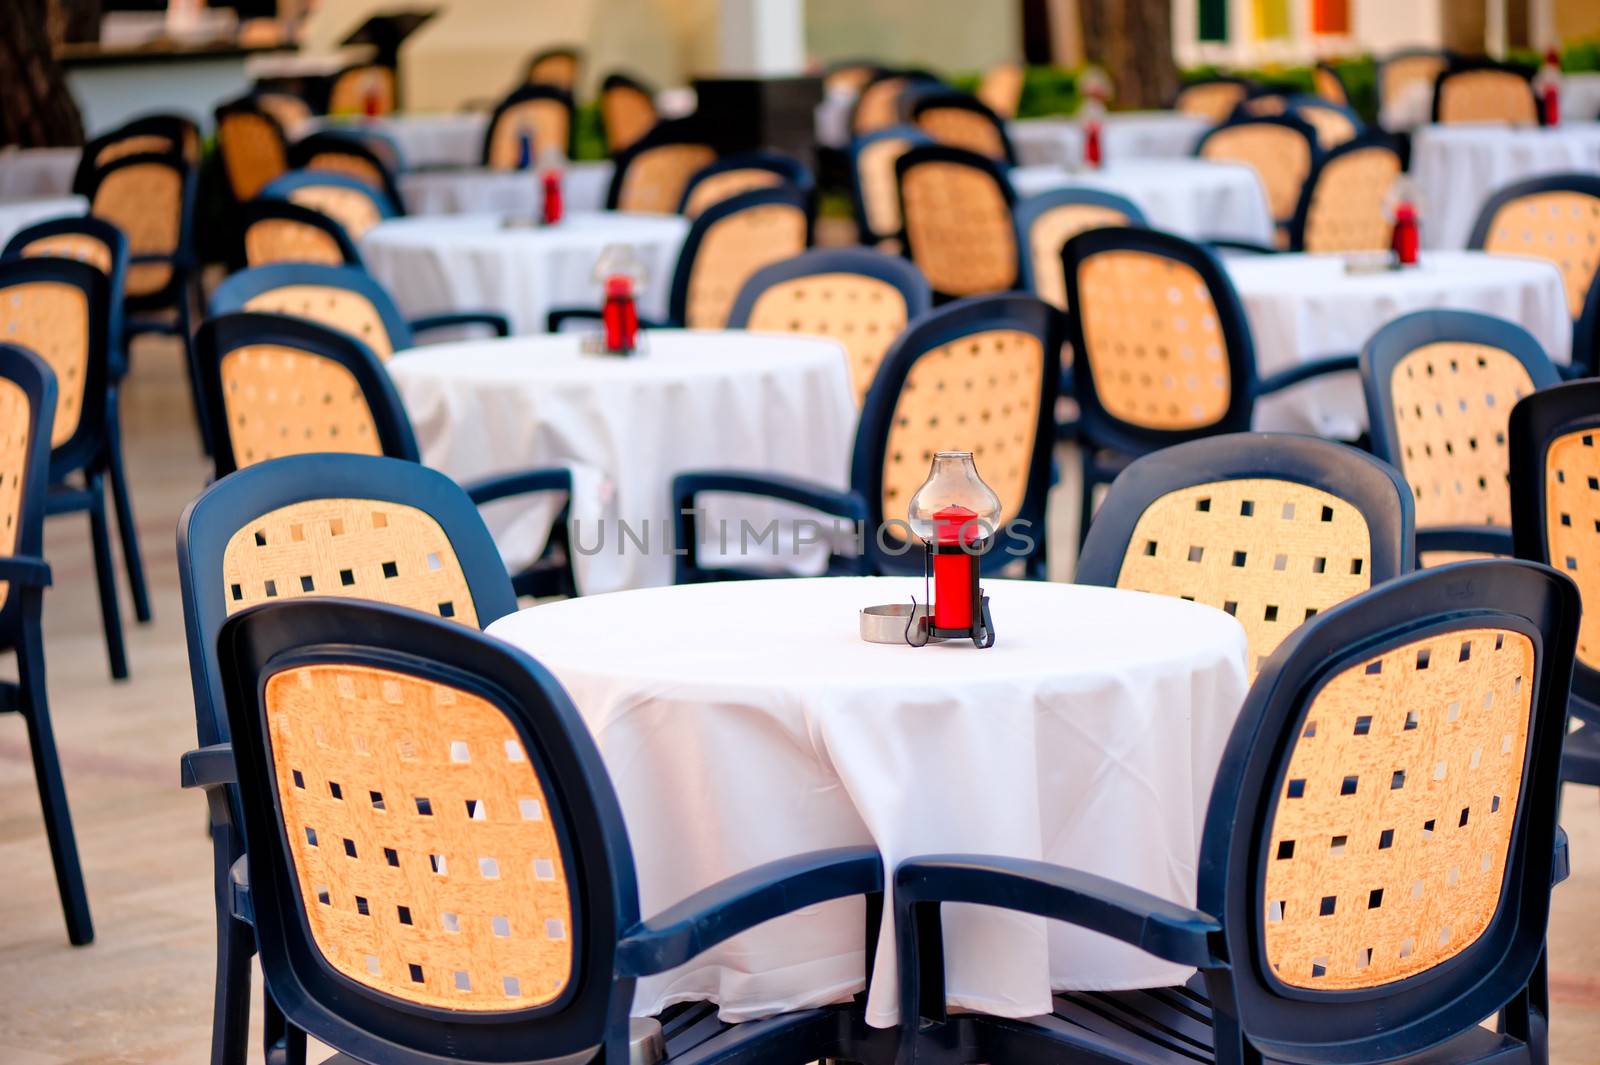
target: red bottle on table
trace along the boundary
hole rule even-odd
[[[552,167],[546,170],[542,177],[543,202],[542,209],[542,222],[547,225],[560,222],[564,214],[562,179],[560,169]]]
[[[938,629],[970,629],[973,621],[972,591],[974,586],[972,568],[976,563],[975,555],[959,550],[947,550],[957,546],[969,546],[978,538],[981,531],[975,511],[959,505],[949,505],[933,514],[936,523],[935,540],[940,549],[933,554],[934,585],[933,624]]]
[[[1084,130],[1085,137],[1084,144],[1084,162],[1090,169],[1099,169],[1102,164],[1102,150],[1101,125],[1098,119],[1090,119],[1085,123]]]
[[[1559,55],[1553,47],[1547,51],[1543,65],[1534,79],[1534,86],[1539,95],[1545,126],[1557,126],[1560,121],[1560,70]]]
[[[1416,207],[1410,202],[1403,201],[1396,206],[1392,234],[1392,248],[1395,254],[1397,263],[1402,266],[1413,266],[1417,264],[1419,252],[1419,225]]]
[[[607,351],[614,354],[627,354],[635,350],[638,327],[638,318],[631,277],[619,274],[608,277],[605,284],[605,300],[602,312],[602,317]]]
[[[368,82],[363,98],[363,110],[366,118],[375,118],[379,116],[381,107],[380,92],[375,81]]]

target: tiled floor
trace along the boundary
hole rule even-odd
[[[55,518],[47,528],[47,552],[55,571],[55,587],[47,594],[46,624],[52,706],[97,925],[97,941],[83,950],[69,947],[61,924],[21,720],[0,717],[0,1065],[58,1065],[95,1062],[198,1063],[207,1059],[213,958],[210,859],[201,797],[178,790],[178,757],[194,740],[193,715],[175,568],[174,531],[177,514],[204,482],[206,468],[197,453],[175,347],[157,342],[137,352],[127,417],[139,517],[157,614],[152,626],[129,626],[132,680],[116,686],[109,680],[96,608],[85,518]],[[1556,894],[1551,934],[1554,1059],[1562,1065],[1600,1062],[1600,804],[1593,789],[1568,794],[1565,824],[1571,834],[1574,875]],[[1067,483],[1058,494],[1052,525],[1064,547],[1074,532],[1075,488]]]

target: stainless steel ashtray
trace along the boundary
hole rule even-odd
[[[929,609],[923,604],[899,603],[865,607],[860,610],[860,636],[864,641],[885,644],[905,644],[920,645],[928,641]]]

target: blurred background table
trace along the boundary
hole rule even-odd
[[[507,226],[500,214],[392,219],[366,232],[360,246],[370,272],[385,284],[409,317],[461,310],[493,309],[508,314],[515,334],[543,333],[549,309],[569,306],[599,308],[601,289],[592,273],[603,251],[617,245],[630,247],[647,272],[637,300],[641,317],[665,318],[674,264],[690,223],[680,216],[611,212],[572,213],[555,226]]]
[[[1011,169],[1010,182],[1019,198],[1056,188],[1077,187],[1100,189],[1126,196],[1144,212],[1148,225],[1194,239],[1231,239],[1271,245],[1275,231],[1263,188],[1255,172],[1247,166],[1183,158],[1157,160],[1112,161],[1100,169],[1073,169],[1061,166],[1024,166]]]
[[[497,170],[475,165],[455,168],[412,170],[400,174],[396,180],[407,211],[414,215],[493,213],[536,218],[542,211],[543,195],[541,177],[535,170]],[[595,212],[603,210],[615,166],[608,161],[566,163],[562,176],[564,210],[575,212]]]
[[[370,118],[359,117],[315,118],[297,136],[319,129],[335,130],[346,129],[377,133],[386,137],[397,146],[406,168],[454,167],[475,166],[481,163],[489,114],[483,111],[400,113]]]
[[[73,179],[81,156],[81,150],[77,147],[20,149],[13,147],[0,148],[0,200],[28,197],[63,196],[70,193]]]
[[[990,650],[954,643],[917,648],[863,643],[858,637],[858,609],[924,595],[920,578],[846,578],[708,584],[571,600],[501,618],[488,631],[537,655],[564,685],[597,738],[619,796],[635,853],[643,912],[654,912],[727,875],[803,851],[875,843],[888,869],[914,854],[972,852],[1058,862],[1193,906],[1199,831],[1220,756],[1246,690],[1245,638],[1239,623],[1221,611],[1177,599],[1102,588],[1011,581],[986,582],[999,638]],[[943,915],[947,989],[952,1005],[1011,1017],[1049,1013],[1051,988],[1120,989],[1181,984],[1187,969],[1092,934],[1013,914],[952,906]],[[862,902],[848,899],[761,926],[668,973],[639,981],[633,1012],[649,1015],[682,998],[717,1000],[724,1020],[737,1020],[836,1000],[863,986]],[[898,1017],[892,906],[887,901],[867,1010],[870,1024],[889,1025]]]
[[[1469,252],[1426,251],[1415,268],[1364,273],[1348,273],[1343,255],[1292,254],[1226,258],[1225,265],[1241,297],[1252,332],[1258,369],[1263,376],[1324,356],[1359,352],[1371,335],[1396,317],[1422,309],[1449,308],[1477,311],[1519,323],[1535,337],[1557,364],[1570,362],[1572,331],[1561,275],[1554,265],[1543,260]],[[1349,373],[1311,381],[1262,400],[1256,408],[1255,429],[1301,432],[1341,439],[1355,439],[1367,426],[1365,402],[1357,374]]]
[[[40,196],[13,198],[0,197],[0,246],[4,245],[17,231],[37,222],[64,216],[81,216],[87,212],[87,202],[82,196],[66,195],[62,196]]]
[[[412,421],[424,461],[461,482],[535,466],[566,465],[574,471],[575,546],[600,549],[572,557],[579,590],[586,594],[670,583],[673,574],[670,481],[690,469],[737,468],[789,475],[844,489],[857,414],[843,348],[834,341],[804,336],[654,329],[641,334],[644,352],[627,357],[582,353],[578,333],[429,345],[389,361],[388,368]],[[509,565],[518,568],[542,552],[559,500],[519,499],[486,507],[484,514]],[[648,540],[647,547],[621,541],[620,521]],[[736,533],[740,516],[770,517],[743,505],[729,512]]]
[[[1191,154],[1200,137],[1212,125],[1206,119],[1174,111],[1112,112],[1102,118],[1101,143],[1103,158],[1108,164],[1129,160],[1183,158]],[[1082,118],[1051,117],[1011,121],[1006,125],[1019,165],[1077,165],[1084,160],[1084,134]]]

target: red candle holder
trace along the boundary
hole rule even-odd
[[[1084,164],[1091,169],[1099,169],[1102,165],[1102,132],[1100,120],[1091,117],[1084,125]]]
[[[913,646],[923,646],[931,640],[970,639],[977,648],[993,646],[995,633],[987,597],[982,593],[980,560],[989,548],[1000,509],[998,497],[978,476],[971,452],[938,452],[934,457],[929,477],[911,500],[909,515],[912,530],[924,541],[925,602],[931,599],[931,611],[918,612],[915,603],[906,623],[905,640]]]
[[[1395,208],[1391,241],[1397,264],[1401,266],[1413,266],[1417,264],[1419,255],[1419,228],[1418,213],[1415,205],[1407,201],[1402,201]]]
[[[613,354],[631,354],[636,348],[638,325],[637,309],[633,291],[632,278],[621,274],[608,277],[605,284],[605,300],[602,311],[606,350]]]
[[[542,220],[545,225],[551,225],[560,222],[564,215],[564,202],[561,170],[553,167],[546,170],[542,176]]]

